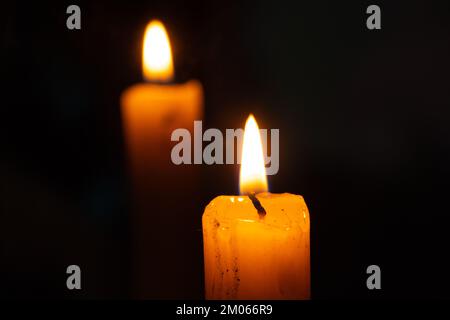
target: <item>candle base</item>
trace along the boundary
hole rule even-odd
[[[308,209],[302,197],[290,194],[279,194],[261,193],[256,195],[266,213],[263,218],[259,215],[250,198],[246,196],[220,196],[214,199],[206,208],[202,219],[203,229],[205,264],[205,289],[206,299],[230,299],[267,300],[284,299],[289,300],[310,299],[310,225]]]

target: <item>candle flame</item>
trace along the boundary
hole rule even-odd
[[[241,164],[240,171],[240,194],[250,194],[268,191],[268,187],[264,161],[263,149],[259,129],[254,116],[250,114],[246,122],[244,133]]]
[[[143,53],[142,57],[143,61],[143,75],[145,79],[149,81],[168,82],[172,80],[174,74],[171,48],[169,38],[164,26],[159,20],[153,20],[147,25],[144,37],[143,46]]]

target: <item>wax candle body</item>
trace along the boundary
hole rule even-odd
[[[204,247],[205,281],[206,299],[310,299],[310,223],[308,209],[302,197],[288,193],[280,194],[273,194],[266,192],[255,195],[267,213],[263,217],[259,213],[248,196],[218,196],[206,208],[202,219]]]
[[[163,298],[172,299],[191,298],[186,281],[185,272],[193,273],[197,270],[192,263],[183,268],[178,267],[194,255],[197,249],[190,245],[180,246],[182,239],[195,237],[194,230],[198,228],[197,223],[188,213],[195,212],[196,193],[197,169],[193,166],[177,166],[171,162],[171,149],[173,145],[171,138],[172,131],[179,128],[187,128],[193,135],[193,124],[195,120],[201,120],[203,112],[203,98],[202,85],[197,81],[193,80],[183,84],[162,84],[140,83],[129,88],[122,94],[121,105],[128,165],[131,175],[131,187],[132,213],[130,217],[132,260],[131,268],[132,280],[132,297],[137,298],[150,299]],[[166,230],[167,236],[164,240],[157,237],[155,230]]]
[[[132,168],[137,169],[148,167],[150,163],[161,162],[166,166],[171,164],[170,154],[171,146],[171,133],[178,128],[186,128],[192,132],[194,121],[202,119],[203,107],[203,92],[201,84],[197,81],[192,80],[184,84],[157,84],[145,83],[137,84],[127,89],[122,96],[122,106],[123,122],[126,138],[126,143],[129,150],[131,164]]]

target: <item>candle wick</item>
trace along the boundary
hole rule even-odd
[[[255,193],[252,193],[248,195],[248,196],[252,202],[258,213],[261,219],[262,218],[266,215],[266,212],[264,208],[261,204],[259,200],[256,197]]]

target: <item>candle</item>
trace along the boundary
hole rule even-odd
[[[170,42],[166,30],[160,21],[151,21],[145,31],[142,55],[143,77],[148,82],[135,84],[124,91],[121,97],[121,107],[128,163],[131,175],[132,199],[132,213],[130,218],[132,259],[131,268],[133,297],[149,299],[154,298],[190,298],[184,272],[194,273],[190,264],[183,269],[178,266],[195,253],[193,246],[179,246],[184,238],[192,238],[191,230],[195,230],[197,226],[188,214],[195,198],[196,170],[191,166],[175,166],[171,160],[171,150],[172,146],[171,135],[176,128],[187,128],[192,134],[194,121],[202,119],[203,107],[203,93],[201,84],[194,80],[179,84],[174,83],[174,70]],[[167,230],[167,239],[158,239],[153,230]]]
[[[251,114],[245,125],[240,176],[240,196],[219,196],[212,200],[206,208],[202,218],[204,249],[205,283],[206,299],[310,299],[310,229],[309,212],[302,196],[287,193],[273,194],[268,192],[260,133],[255,118]]]
[[[141,176],[145,167],[155,166],[155,161],[160,166],[172,165],[170,158],[171,142],[171,132],[178,128],[185,128],[192,131],[194,120],[201,119],[203,109],[203,93],[201,84],[197,81],[193,80],[183,84],[168,83],[174,78],[174,74],[170,42],[166,31],[161,21],[153,21],[148,24],[145,33],[143,47],[143,76],[149,82],[133,85],[124,92],[121,99],[123,122],[132,170],[135,176]]]

